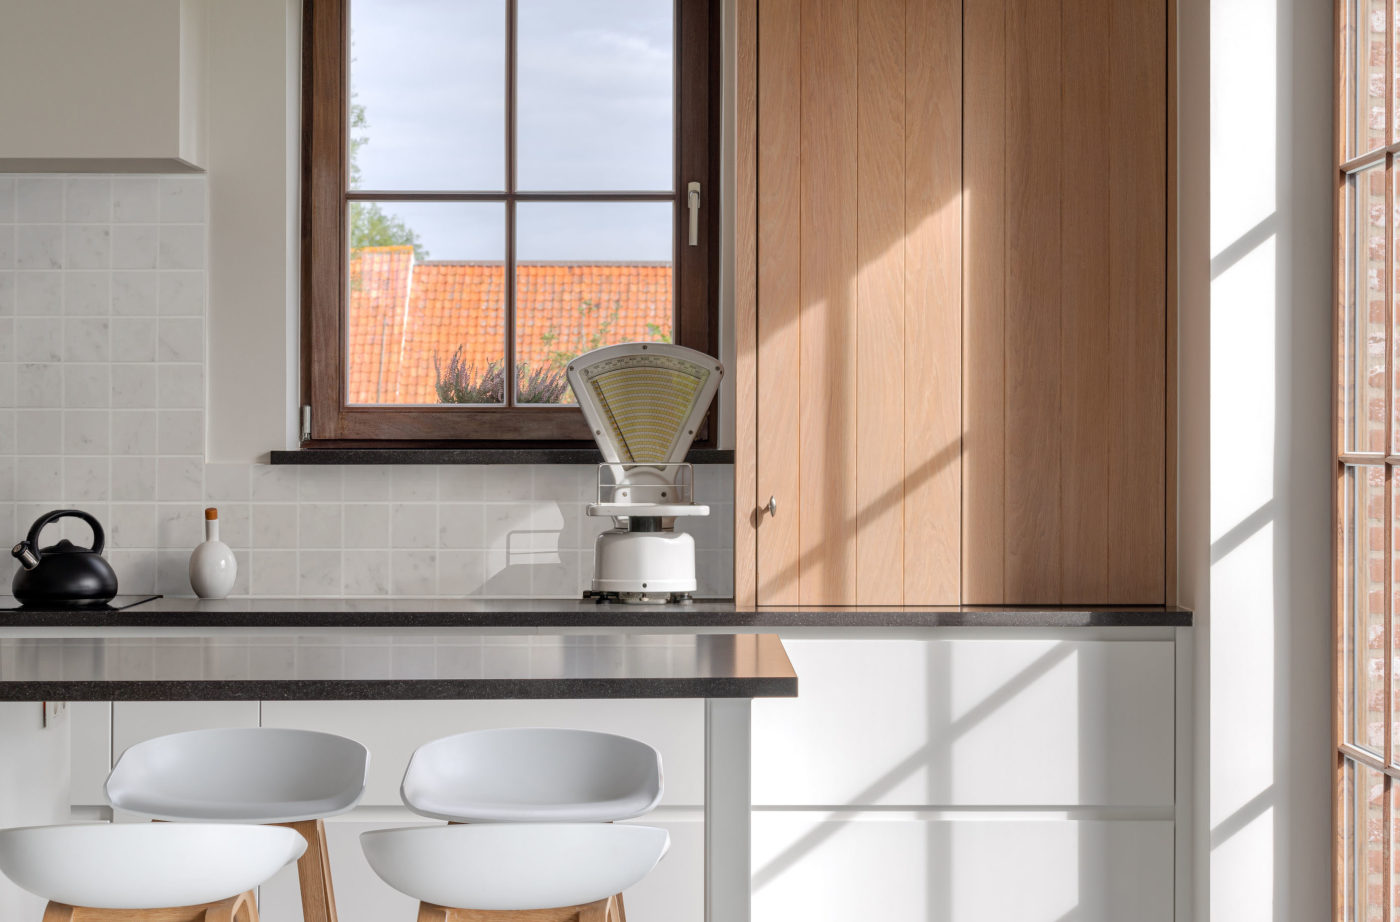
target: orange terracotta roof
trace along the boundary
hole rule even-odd
[[[456,349],[462,346],[464,364],[480,371],[504,358],[504,266],[498,262],[414,261],[411,246],[365,248],[355,252],[350,264],[349,347],[349,396],[352,403],[437,403],[435,358],[445,367]],[[520,263],[517,269],[516,364],[559,367],[574,355],[598,346],[623,342],[669,340],[672,326],[672,271],[669,263]]]

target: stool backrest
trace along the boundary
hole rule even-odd
[[[467,732],[426,743],[413,754],[401,785],[402,799],[415,812],[436,818],[469,822],[516,822],[558,820],[588,822],[620,820],[642,815],[655,807],[663,791],[661,756],[651,745],[629,737],[587,730],[543,728],[507,728]]]
[[[160,819],[250,822],[287,822],[325,817],[351,809],[363,794],[369,762],[369,751],[356,741],[333,734],[283,728],[228,728],[180,732],[143,741],[126,749],[109,775],[105,787],[111,806]]]

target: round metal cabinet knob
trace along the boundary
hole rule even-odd
[[[776,497],[770,495],[770,498],[764,509],[771,516],[776,516],[777,510],[777,506]]]

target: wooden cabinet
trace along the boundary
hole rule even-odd
[[[736,197],[736,598],[757,604],[1162,603],[1168,582],[1169,476],[1167,25],[1165,0],[990,0],[972,5],[935,0],[741,0],[738,11]]]

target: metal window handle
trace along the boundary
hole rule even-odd
[[[698,246],[698,218],[701,194],[701,184],[697,181],[692,181],[687,184],[689,218],[688,242],[690,246]]]
[[[770,498],[764,509],[769,515],[775,517],[777,513],[777,506],[776,497],[770,495]]]

